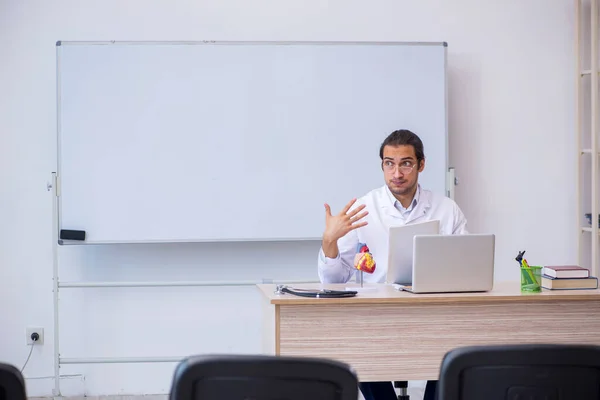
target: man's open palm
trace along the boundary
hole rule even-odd
[[[323,237],[324,241],[334,242],[345,236],[348,232],[361,227],[367,225],[367,221],[358,222],[368,214],[368,211],[361,212],[365,207],[365,205],[361,205],[349,212],[350,209],[357,199],[353,199],[345,206],[339,214],[335,215],[331,215],[331,210],[329,205],[325,203],[326,217],[326,225]]]

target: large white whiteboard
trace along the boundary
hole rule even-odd
[[[58,134],[59,228],[86,231],[86,243],[248,240],[295,240],[320,238],[324,227],[324,202],[328,202],[336,213],[350,200],[384,184],[379,155],[379,144],[395,129],[411,129],[423,139],[428,164],[420,179],[423,186],[444,194],[446,190],[447,148],[446,44],[442,43],[343,43],[205,42],[183,43],[109,42],[103,43],[59,42],[57,46],[58,68]]]

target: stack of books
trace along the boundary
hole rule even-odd
[[[590,276],[588,269],[579,266],[571,265],[566,265],[564,266],[544,266],[542,272],[542,286],[544,289],[557,290],[591,289],[598,289],[598,278]]]

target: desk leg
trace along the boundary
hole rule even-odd
[[[263,299],[263,353],[267,355],[280,355],[280,325],[279,321],[280,315],[280,306],[271,304],[268,299]]]

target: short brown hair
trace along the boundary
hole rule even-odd
[[[408,145],[413,146],[417,159],[417,163],[420,167],[422,161],[424,160],[424,147],[422,142],[420,138],[416,134],[409,130],[401,129],[402,130],[397,130],[388,135],[381,145],[380,150],[380,157],[383,161],[383,155],[384,147],[388,145],[393,146]]]

